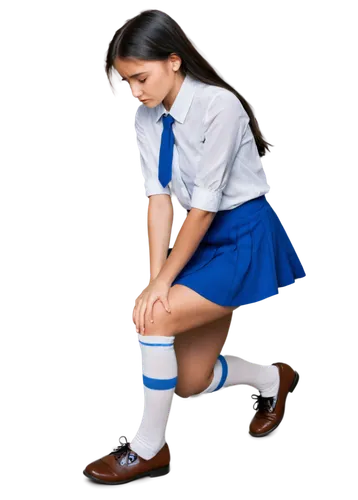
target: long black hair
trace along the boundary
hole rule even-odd
[[[235,94],[242,104],[250,119],[249,123],[255,140],[260,158],[265,155],[265,149],[270,151],[268,147],[273,145],[264,140],[257,121],[249,104],[239,93],[219,76],[214,69],[196,49],[178,24],[167,14],[159,10],[152,9],[143,11],[136,16],[130,19],[120,28],[116,31],[108,47],[105,64],[105,71],[112,87],[111,75],[116,57],[125,58],[135,58],[145,60],[166,60],[173,52],[180,57],[182,62],[180,68],[183,77],[187,74],[202,82],[224,88]]]

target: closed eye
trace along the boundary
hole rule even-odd
[[[143,79],[145,80],[137,80],[141,83],[144,83],[145,82],[147,78]],[[126,79],[122,78],[122,81],[126,81],[125,82],[129,83]]]

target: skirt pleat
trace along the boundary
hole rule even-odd
[[[210,227],[192,257],[173,281],[172,286],[179,284],[187,286],[214,303],[224,306],[237,306],[259,301],[279,293],[278,289],[293,283],[306,275],[298,256],[281,222],[264,195],[247,202],[232,210],[221,211],[217,213]]]

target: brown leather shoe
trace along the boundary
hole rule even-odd
[[[126,442],[117,447],[109,454],[89,464],[83,471],[84,475],[98,483],[115,485],[129,482],[146,476],[155,477],[167,474],[170,470],[170,454],[168,446],[166,442],[159,452],[151,460],[145,460],[130,449],[130,445],[125,436],[121,436],[119,440],[124,437]]]
[[[284,415],[286,398],[289,392],[293,392],[299,380],[299,374],[288,365],[284,363],[278,362],[273,364],[279,368],[280,383],[276,402],[274,397],[262,397],[264,396],[254,394],[250,397],[258,399],[254,404],[254,407],[257,411],[250,424],[249,433],[252,437],[262,437],[267,435],[278,427],[282,420]]]

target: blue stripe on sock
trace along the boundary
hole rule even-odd
[[[217,388],[213,391],[211,392],[214,392],[220,389],[224,384],[227,378],[228,372],[228,365],[226,359],[220,354],[218,358],[220,360],[222,367],[222,374],[221,379]]]
[[[175,344],[173,343],[146,343],[139,340],[139,343],[147,346],[171,346]]]
[[[177,377],[175,377],[171,379],[160,379],[152,378],[148,377],[143,374],[143,382],[145,386],[151,389],[158,390],[166,390],[171,389],[176,387],[177,381]]]

